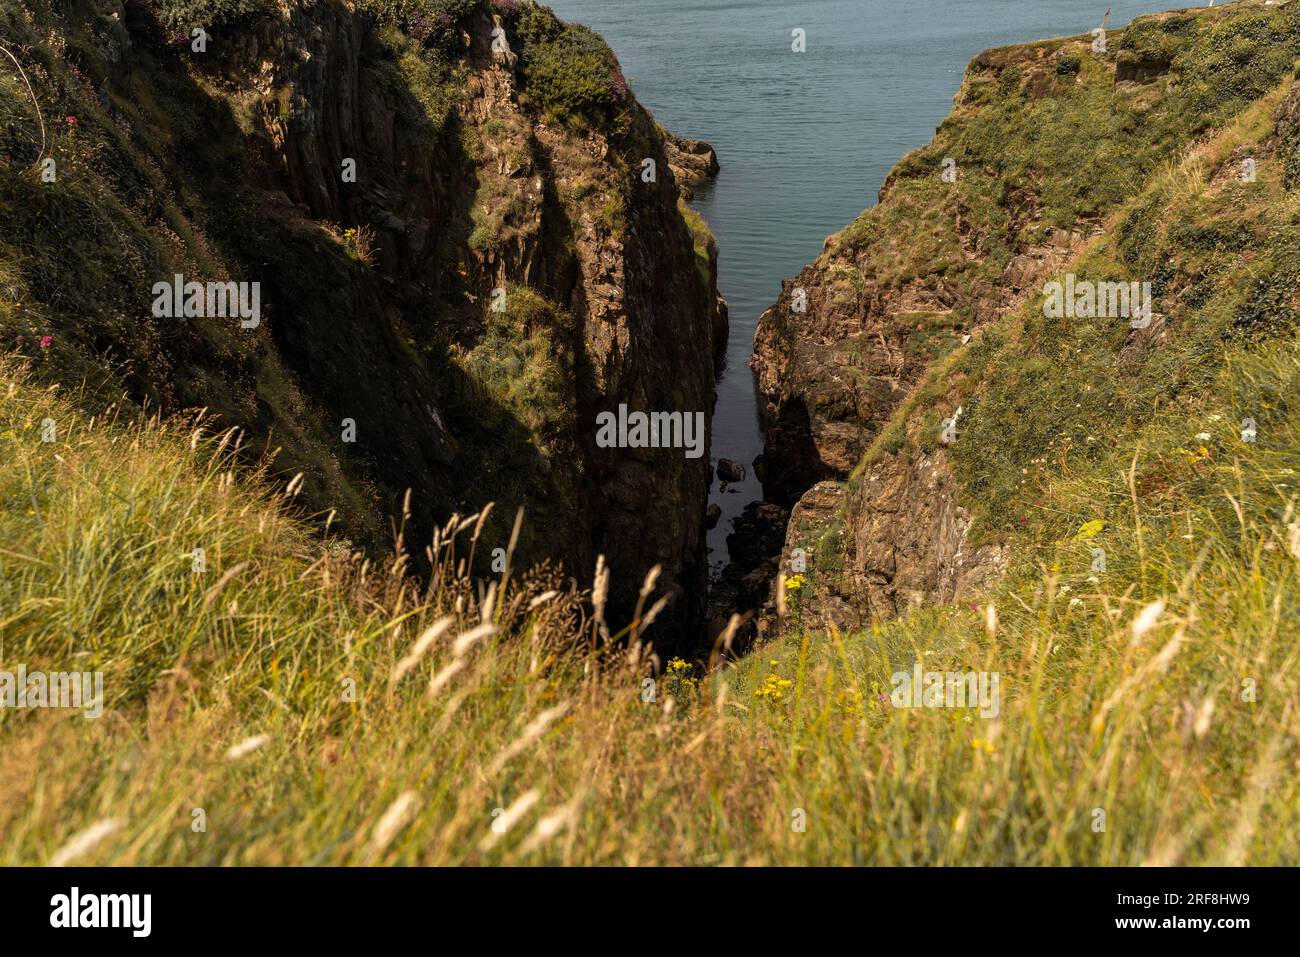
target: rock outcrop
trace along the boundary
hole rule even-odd
[[[693,187],[712,181],[721,170],[715,151],[711,145],[704,141],[689,139],[664,131],[665,146],[671,168],[683,199],[688,201],[694,199]]]
[[[252,13],[204,22],[205,49],[195,49],[189,23],[167,2],[82,0],[8,15],[2,31],[42,82],[45,117],[78,117],[60,136],[61,176],[52,186],[13,181],[4,190],[0,232],[47,272],[26,277],[31,295],[25,317],[40,315],[69,352],[67,375],[101,367],[110,353],[130,396],[169,411],[201,406],[245,432],[249,447],[279,448],[275,469],[303,473],[302,502],[334,514],[333,528],[380,549],[392,541],[387,517],[410,509],[406,537],[418,555],[434,524],[495,502],[477,555],[485,563],[508,544],[516,507],[527,512],[516,568],[549,559],[585,583],[600,553],[612,568],[611,618],[628,613],[647,570],[661,565],[660,589],[677,595],[663,619],[665,643],[700,626],[705,588],[705,520],[715,359],[726,331],[714,270],[700,267],[699,242],[679,208],[678,169],[695,177],[717,169],[707,145],[670,141],[628,91],[615,59],[593,33],[561,23],[544,7],[450,1],[438,16],[407,19],[380,3],[245,4]],[[150,316],[150,288],[179,272],[194,279],[260,283],[262,315],[256,329],[220,319],[160,320]],[[602,448],[596,442],[597,416],[620,408],[703,417],[706,433],[700,458],[680,448]],[[591,78],[605,75],[609,89],[592,93]]]
[[[1074,266],[1104,236],[1120,230],[1127,267],[1165,292],[1170,261],[1156,262],[1146,232],[1159,207],[1143,208],[1119,225],[1113,219],[1158,170],[1193,147],[1207,125],[1228,120],[1288,74],[1300,43],[1295,3],[1275,12],[1260,5],[1157,15],[1109,32],[1108,50],[1094,51],[1089,38],[1078,37],[987,51],[972,60],[953,108],[931,144],[906,156],[888,176],[876,206],[826,242],[822,255],[782,288],[780,299],[760,318],[752,364],[767,404],[766,439],[758,470],[768,499],[792,509],[774,586],[806,562],[820,569],[801,609],[816,624],[854,627],[924,603],[950,601],[984,588],[1006,567],[1010,549],[996,527],[972,531],[981,498],[965,486],[996,454],[956,470],[948,442],[963,434],[959,408],[977,406],[988,389],[989,357],[1003,342],[981,349],[982,332],[1002,318],[1040,307],[1045,282]],[[1133,330],[1117,359],[1133,367],[1165,334],[1158,315],[1149,329]],[[1294,103],[1282,104],[1271,149],[1281,153]],[[769,586],[762,629],[775,627],[776,591]],[[1224,37],[1241,37],[1238,60],[1223,56]],[[979,441],[1012,443],[1014,438],[983,432]]]

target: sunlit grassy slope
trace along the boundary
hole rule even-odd
[[[1298,853],[1300,518],[1296,508],[1300,351],[1293,346],[1235,357],[1192,415],[1153,423],[1124,470],[1073,475],[1059,493],[1105,522],[1108,571],[1090,575],[1088,541],[1063,541],[1040,575],[1023,569],[984,604],[928,609],[863,635],[804,634],[792,619],[789,637],[708,676],[676,665],[649,687],[645,662],[631,664],[544,574],[472,584],[454,573],[473,541],[475,520],[438,544],[442,573],[426,591],[309,535],[285,513],[286,489],[232,465],[233,436],[196,431],[194,422],[122,421],[76,411],[83,403],[31,385],[11,362],[0,402],[0,621],[3,669],[103,670],[107,703],[102,718],[51,709],[0,712],[0,863],[44,863],[88,827],[112,821],[77,859],[89,863],[1141,863],[1295,863]],[[892,671],[909,669],[918,654],[930,669],[999,671],[1003,701],[994,721],[960,709],[895,709],[887,699]],[[1236,441],[1234,396],[1242,388],[1268,389],[1274,410],[1255,444]],[[1159,504],[1138,506],[1134,478],[1153,462],[1178,462]]]

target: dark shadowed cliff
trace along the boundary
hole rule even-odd
[[[725,311],[715,291],[716,254],[704,223],[684,218],[673,167],[711,174],[717,164],[705,146],[672,143],[632,95],[604,41],[532,3],[435,0],[421,3],[95,0],[7,2],[0,17],[0,40],[14,52],[36,92],[37,116],[20,75],[6,71],[7,142],[0,186],[0,232],[4,267],[0,331],[7,343],[54,337],[41,366],[52,381],[92,380],[166,413],[206,407],[254,453],[279,448],[271,466],[289,476],[301,471],[300,500],[355,540],[383,548],[410,488],[408,542],[420,542],[435,522],[494,503],[477,557],[484,563],[507,546],[517,506],[528,511],[516,566],[549,559],[586,583],[599,553],[611,565],[614,608],[625,610],[651,565],[664,566],[659,589],[677,593],[669,626],[697,622],[704,593],[704,525],[709,456],[689,460],[679,449],[597,449],[594,419],[606,409],[711,413],[715,355],[725,334]],[[257,324],[209,315],[159,319],[151,310],[155,282],[187,281],[260,284]],[[52,143],[53,182],[32,169],[43,136]]]

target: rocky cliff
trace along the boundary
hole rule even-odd
[[[354,539],[381,548],[410,488],[408,542],[427,538],[434,522],[497,503],[484,531],[479,560],[507,546],[517,506],[527,510],[517,567],[546,559],[586,583],[599,553],[610,563],[615,614],[625,612],[651,565],[664,567],[659,589],[677,593],[665,634],[696,624],[703,598],[708,453],[689,459],[681,449],[602,448],[595,443],[597,415],[619,408],[712,416],[714,363],[726,331],[708,228],[679,206],[679,153],[711,173],[717,162],[704,145],[672,143],[631,94],[613,55],[599,38],[532,3],[477,0],[159,0],[5,1],[0,36],[22,69],[6,61],[4,90],[8,138],[0,196],[5,292],[0,318],[5,343],[23,342],[49,380],[124,389],[127,399],[165,412],[203,407],[254,452],[278,450],[270,467],[301,478],[300,499]],[[254,321],[205,314],[161,319],[150,309],[157,281],[259,283],[261,312]]]
[[[1068,472],[1136,439],[1144,422],[1197,390],[1240,336],[1285,335],[1295,322],[1295,188],[1294,92],[1283,102],[1300,55],[1300,3],[1248,3],[1140,18],[1123,30],[986,51],[971,62],[950,114],[930,144],[906,156],[887,178],[877,205],[827,241],[822,255],[791,282],[759,323],[753,363],[768,410],[765,450],[758,463],[767,497],[793,509],[781,558],[784,578],[805,563],[818,567],[806,607],[814,617],[852,628],[918,604],[952,600],[982,588],[1038,533],[1071,531],[1087,518],[1054,513],[1049,470]],[[1102,312],[1046,316],[1044,289],[1068,273],[1084,282],[1147,283],[1155,304],[1149,320]],[[774,557],[759,570],[770,582],[779,576]]]

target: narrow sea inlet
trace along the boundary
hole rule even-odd
[[[713,143],[722,168],[716,182],[697,188],[694,206],[708,221],[720,248],[719,288],[730,307],[730,336],[713,419],[711,458],[728,458],[745,466],[745,478],[721,488],[715,478],[710,500],[721,507],[721,520],[709,534],[710,568],[716,574],[727,561],[726,537],[745,504],[763,497],[751,463],[762,450],[761,401],[747,365],[758,318],[777,298],[782,280],[792,278],[819,253],[826,238],[871,206],[887,173],[905,153],[926,143],[949,111],[967,62],[980,50],[1041,37],[1086,33],[1100,24],[1105,5],[1092,9],[1071,0],[911,0],[907,4],[872,0],[641,0],[631,4],[602,0],[552,0],[558,15],[591,26],[610,42],[639,99],[674,133]],[[1124,24],[1137,15],[1169,8],[1167,1],[1112,2],[1111,24]],[[806,53],[791,51],[794,29],[806,31]]]

